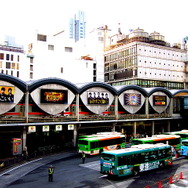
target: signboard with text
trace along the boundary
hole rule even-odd
[[[109,103],[109,93],[107,92],[88,92],[88,98],[87,96],[88,100],[88,104],[93,104],[97,105],[95,104],[104,105],[108,105]]]
[[[167,102],[167,97],[164,95],[154,95],[153,98],[153,105],[158,106],[165,106]]]
[[[67,104],[68,102],[68,91],[66,90],[59,90],[45,89],[41,89],[40,98],[41,103],[48,103],[63,104]]]

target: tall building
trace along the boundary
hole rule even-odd
[[[114,42],[106,49],[104,56],[105,60],[105,66],[104,70],[105,78],[105,82],[114,85],[138,85],[142,87],[163,87],[169,89],[180,89],[187,88],[186,78],[187,70],[188,57],[187,56],[187,48],[186,43],[180,44],[173,44],[172,46],[166,42],[164,37],[160,33],[156,32],[149,34],[142,29],[138,29],[134,30],[127,35],[119,34],[114,36],[110,40]]]
[[[0,73],[7,74],[5,75],[10,75],[15,77],[20,78],[20,74],[21,72],[20,67],[22,67],[22,63],[24,65],[26,58],[25,60],[25,56],[23,46],[16,44],[15,39],[14,37],[9,36],[5,36],[3,40],[0,45]]]
[[[81,39],[85,39],[86,33],[86,26],[85,13],[82,11],[78,11],[77,14],[74,15],[74,18],[71,18],[69,21],[69,35],[70,33],[69,37],[70,39],[74,39],[75,42],[79,41]]]

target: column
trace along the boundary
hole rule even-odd
[[[79,121],[79,94],[76,94],[76,113],[77,121]]]
[[[155,133],[155,121],[152,121],[152,129],[151,132],[153,136]]]
[[[26,91],[25,96],[25,113],[26,123],[28,123],[28,116],[29,108],[28,110],[29,106],[29,93],[30,92]]]
[[[134,139],[136,137],[137,129],[137,122],[134,122],[133,127],[133,133]]]
[[[115,96],[115,110],[114,108],[115,112],[115,119],[118,120],[119,118],[118,114],[119,116],[118,111],[118,96]]]
[[[77,143],[76,144],[77,138],[77,125],[74,125],[73,136],[73,146],[76,147]]]
[[[148,100],[149,100],[147,96],[145,99],[145,110],[146,118],[149,118],[149,104],[148,106],[149,102]]]

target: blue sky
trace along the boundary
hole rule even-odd
[[[187,16],[188,2],[187,0],[171,1],[173,0],[118,0],[114,1],[104,0],[67,0],[69,1],[60,0],[0,0],[1,6],[1,25],[0,36],[7,34],[15,36],[17,42],[21,41],[22,42],[26,40],[33,32],[37,30],[44,33],[56,33],[66,27],[69,18],[78,10],[86,11],[88,31],[103,24],[108,26],[112,29],[112,33],[115,33],[118,27],[118,23],[121,23],[122,32],[128,35],[129,29],[141,28],[150,33],[154,31],[160,32],[161,34],[165,36],[166,41],[172,43],[181,41],[183,37],[188,36]]]

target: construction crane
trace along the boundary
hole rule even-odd
[[[104,34],[104,42],[103,40],[104,44],[104,51],[106,51],[106,42],[107,32],[112,30],[110,29],[109,29],[107,25],[105,25],[96,29],[101,30],[103,30]]]

